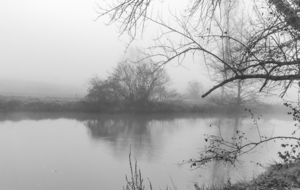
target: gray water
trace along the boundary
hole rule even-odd
[[[236,129],[246,132],[248,138],[254,141],[258,139],[258,130],[250,118],[218,116],[182,115],[103,115],[75,114],[62,115],[58,114],[43,114],[16,113],[12,114],[0,114],[0,189],[7,190],[33,190],[37,189],[50,190],[121,190],[126,183],[125,176],[130,174],[128,158],[131,146],[132,157],[134,161],[135,157],[145,179],[146,186],[150,178],[154,188],[163,188],[175,184],[178,189],[193,189],[193,183],[206,184],[213,182],[226,182],[230,176],[232,182],[239,180],[248,180],[265,169],[254,162],[258,162],[265,165],[279,159],[276,154],[280,149],[279,143],[269,143],[253,152],[242,157],[240,163],[235,167],[213,163],[204,168],[194,170],[187,164],[181,165],[182,161],[197,157],[200,150],[205,146],[204,135],[209,134],[221,135],[225,138],[229,138],[235,134]],[[278,116],[274,118],[270,117],[259,119],[259,129],[262,135],[289,135],[293,128],[292,120]]]

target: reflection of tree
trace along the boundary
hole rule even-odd
[[[157,155],[160,155],[163,146],[157,146],[153,147],[153,145],[161,141],[161,131],[157,131],[157,121],[161,126],[172,123],[172,119],[169,117],[162,118],[153,116],[139,115],[138,116],[132,115],[108,115],[104,116],[86,120],[84,124],[89,130],[91,137],[95,140],[103,142],[110,146],[110,149],[114,151],[117,156],[121,156],[123,157],[128,156],[129,150],[130,145],[133,152],[137,157],[145,156],[147,159],[151,160],[155,159]],[[177,128],[175,126],[171,128],[160,128],[163,130],[174,130]],[[155,135],[152,134],[154,130]]]
[[[219,126],[215,128],[212,135],[210,134],[206,136],[206,141],[210,144],[204,148],[204,151],[208,150],[207,152],[211,151],[212,153],[214,150],[217,155],[223,156],[222,152],[232,152],[236,151],[236,146],[240,146],[241,143],[247,144],[253,142],[259,142],[260,138],[261,137],[270,135],[270,131],[273,131],[271,126],[273,126],[270,119],[265,120],[265,119],[260,120],[262,125],[258,125],[254,119],[247,116],[245,120],[241,118],[237,117],[232,117],[234,118],[220,120],[216,120],[214,126]],[[251,178],[252,172],[257,171],[261,171],[261,167],[260,164],[264,164],[269,161],[270,157],[269,151],[274,153],[279,150],[275,143],[271,145],[267,143],[267,147],[262,145],[257,147],[257,149],[242,151],[239,159],[234,163],[236,164],[232,166],[230,162],[223,162],[219,160],[215,160],[209,164],[211,171],[211,179],[215,182],[222,182],[227,183],[228,178],[231,177],[231,182],[235,182],[237,180],[242,180]],[[221,143],[217,144],[214,144],[216,148],[214,149],[206,149],[206,147],[211,147],[212,144],[209,138],[211,137],[217,139]]]
[[[232,141],[230,142],[235,143],[236,140],[235,139],[237,135],[236,131],[239,130],[239,126],[242,126],[240,116],[235,116],[235,117],[229,120],[227,126],[227,130],[222,131],[221,127],[222,125],[223,119],[218,119],[217,125],[218,129],[218,134],[215,135],[221,136],[226,139],[231,138]],[[215,162],[213,163],[212,172],[212,181],[218,183],[218,182],[223,183],[227,183],[230,178],[231,175],[230,174],[232,167],[231,165],[222,163]],[[232,125],[233,123],[233,127],[229,127]]]
[[[98,139],[102,137],[107,137],[111,139],[115,139],[121,137],[127,139],[131,138],[136,135],[141,135],[146,132],[147,126],[147,121],[140,120],[138,119],[134,120],[131,118],[126,117],[123,117],[119,118],[106,118],[108,119],[102,118],[94,119],[85,121],[84,124],[89,128],[91,136],[95,139]]]

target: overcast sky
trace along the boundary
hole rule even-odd
[[[93,22],[97,15],[94,9],[95,5],[95,0],[0,0],[0,22],[1,26],[0,35],[0,80],[5,81],[31,81],[48,84],[72,86],[78,89],[78,93],[82,93],[86,92],[88,79],[95,75],[105,78],[107,74],[117,63],[124,55],[126,37],[120,38],[116,26],[104,26],[104,19]],[[183,91],[186,87],[185,86],[189,80],[205,80],[202,76],[205,72],[201,66],[201,63],[192,63],[190,60],[184,64],[186,68],[179,67],[174,63],[168,65],[167,70],[170,75],[174,85],[179,91]],[[206,78],[204,83],[207,84]]]

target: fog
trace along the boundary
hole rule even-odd
[[[261,167],[283,158],[280,152],[289,147],[286,143],[289,139],[295,140],[298,134],[294,137],[290,136],[299,124],[300,83],[293,85],[283,82],[274,84],[272,81],[288,80],[292,83],[299,76],[286,68],[290,65],[297,70],[297,61],[282,61],[283,56],[273,59],[277,54],[290,55],[293,51],[285,51],[285,47],[295,50],[290,43],[294,42],[294,37],[287,43],[278,43],[274,50],[270,42],[267,50],[267,37],[273,37],[273,31],[269,28],[252,36],[252,28],[248,35],[247,24],[237,22],[236,26],[242,25],[239,30],[232,30],[229,21],[224,28],[221,19],[211,17],[218,26],[202,27],[209,35],[201,36],[198,14],[186,23],[173,20],[164,14],[179,15],[175,6],[182,8],[184,4],[192,1],[176,1],[170,0],[156,1],[160,6],[153,4],[152,22],[146,22],[142,32],[138,33],[134,41],[128,47],[129,38],[116,23],[107,26],[108,18],[97,14],[98,0],[0,0],[0,146],[3,151],[0,166],[4,172],[0,173],[0,189],[88,189],[119,189],[126,184],[125,175],[129,174],[132,163],[128,163],[128,155],[135,159],[142,170],[144,179],[148,179],[157,190],[171,183],[175,189],[197,189],[197,185],[223,184],[229,187],[236,182],[251,180],[265,169]],[[138,50],[150,53],[152,61],[136,64],[125,59],[142,57]],[[234,16],[247,13],[248,0],[244,5]],[[296,157],[286,156],[289,152],[285,151],[286,158],[297,160],[295,151],[290,153]],[[231,163],[235,166],[216,164],[215,161]],[[283,98],[279,97],[285,87],[289,89]],[[285,101],[295,101],[299,104],[290,104],[280,105]],[[285,28],[279,27],[279,37],[284,33]],[[229,33],[239,32],[240,40]],[[202,13],[206,13],[205,6],[198,10]],[[261,86],[263,90],[269,93],[257,92]],[[299,144],[291,146],[291,150],[295,150]],[[153,72],[153,66],[162,65]],[[231,15],[227,9],[226,19]],[[198,169],[202,163],[207,167]],[[242,159],[235,165],[237,157]],[[231,46],[230,39],[236,42]],[[264,37],[267,30],[272,31]],[[208,98],[201,99],[202,94]],[[267,67],[271,62],[271,70]],[[267,146],[259,146],[267,142]],[[161,13],[156,16],[156,11]]]
[[[125,56],[124,52],[127,41],[126,37],[120,37],[116,26],[106,26],[103,20],[99,20],[95,21],[97,14],[95,10],[96,2],[91,0],[29,0],[25,1],[17,0],[4,0],[0,2],[0,21],[1,25],[0,36],[0,79],[6,86],[0,93],[21,95],[57,95],[62,94],[70,96],[77,94],[84,95],[88,86],[88,82],[91,77],[96,75],[105,78],[112,68]],[[189,80],[206,80],[205,84],[209,80],[202,76],[206,72],[199,62],[195,63],[188,58],[183,67],[174,62],[166,66],[174,87],[180,91],[184,91],[186,85]],[[50,94],[44,89],[52,89]],[[60,89],[65,89],[65,92],[60,92]],[[46,88],[39,88],[43,86]]]

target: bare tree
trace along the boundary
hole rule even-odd
[[[128,100],[132,103],[136,102],[141,103],[146,103],[150,101],[159,101],[163,99],[162,95],[167,91],[167,85],[171,82],[165,70],[162,68],[155,69],[153,63],[136,63],[126,60],[125,62],[120,62],[114,70],[112,74],[112,79],[120,84],[124,98]]]
[[[156,40],[156,44],[150,47],[148,57],[157,60],[159,65],[161,66],[175,59],[181,60],[188,54],[197,55],[202,54],[207,62],[219,61],[227,69],[226,78],[202,95],[204,97],[219,88],[228,83],[238,80],[258,79],[263,80],[258,90],[260,91],[269,86],[276,85],[281,85],[283,88],[282,96],[286,93],[287,89],[296,81],[300,80],[298,54],[299,50],[298,46],[299,40],[300,23],[298,13],[300,6],[298,1],[274,0],[266,0],[246,2],[247,6],[252,6],[253,10],[249,19],[250,24],[247,31],[252,31],[245,41],[242,41],[221,28],[214,26],[218,25],[214,18],[223,14],[223,12],[221,0],[195,0],[191,1],[190,6],[184,9],[179,15],[171,14],[175,22],[166,22],[160,17],[149,12],[154,1],[152,0],[125,0],[121,1],[108,1],[106,6],[99,6],[99,17],[106,15],[110,15],[110,23],[120,23],[120,33],[128,33],[135,40],[139,31],[143,32],[145,22],[151,22],[161,27],[161,33]],[[225,59],[219,56],[216,47],[223,39],[240,44],[241,49],[239,52],[241,58],[237,64],[233,65]]]
[[[247,79],[249,80],[237,80],[226,84],[222,86],[221,95],[214,95],[209,99],[219,104],[235,106],[244,106],[249,105],[254,103],[258,103],[258,99],[262,96],[268,93],[259,93],[258,89],[261,82],[260,80]],[[234,12],[236,7],[232,3],[226,6],[227,10],[225,14],[226,20],[225,26],[223,26],[219,23],[218,27],[222,27],[226,28],[227,34],[233,36],[241,42],[245,42],[251,36],[247,30],[247,24],[243,14],[239,17],[234,17],[232,12]],[[234,41],[229,41],[227,37],[226,39],[222,40],[218,47],[219,51],[219,55],[222,59],[227,61],[231,67],[237,67],[238,64],[245,59],[240,51],[243,51],[241,44]],[[218,60],[210,62],[208,67],[213,71],[212,80],[219,83],[227,79],[227,73],[230,72],[230,68],[226,67],[223,63]],[[245,65],[248,63],[244,63]]]
[[[107,1],[107,6],[99,6],[99,17],[110,15],[110,23],[120,23],[120,34],[128,33],[133,41],[139,34],[143,34],[145,24],[149,22],[154,24],[160,28],[160,32],[154,40],[154,45],[150,46],[143,59],[154,59],[159,68],[174,60],[181,62],[187,55],[204,57],[205,65],[218,64],[225,74],[218,83],[201,96],[205,97],[223,86],[237,81],[238,88],[244,85],[244,81],[259,80],[259,87],[255,90],[260,91],[274,87],[281,87],[281,96],[285,95],[288,89],[300,80],[300,59],[299,55],[300,31],[300,5],[299,0],[251,0],[243,1],[245,6],[252,7],[247,16],[247,26],[244,37],[242,39],[229,31],[227,27],[220,25],[224,11],[222,2],[235,0],[192,0],[188,6],[178,13],[170,12],[169,17],[163,17],[150,11],[154,5],[155,0],[118,0],[114,1]],[[254,142],[247,142],[244,132],[236,131],[238,135],[234,142],[228,141],[220,136],[210,136],[206,139],[210,144],[200,157],[189,162],[194,166],[199,166],[211,161],[225,161],[233,163],[237,160],[238,156],[248,153],[263,143],[278,139],[287,139],[297,141],[292,147],[300,147],[300,137],[292,136],[264,137],[259,134],[260,141]],[[239,59],[234,59],[220,55],[219,46],[226,41],[235,47],[227,47],[226,52],[236,47],[238,51],[230,54]],[[299,123],[299,108],[293,108],[294,120]],[[298,157],[287,153],[278,156],[294,160]],[[292,153],[298,154],[300,153],[291,149]]]
[[[88,101],[97,102],[98,105],[99,103],[99,106],[104,106],[112,104],[118,104],[121,100],[122,102],[122,97],[120,93],[120,88],[119,84],[112,80],[107,79],[105,80],[100,79],[98,76],[94,76],[90,81],[90,86],[88,89],[88,93],[86,97]]]
[[[195,81],[189,81],[187,87],[187,96],[192,99],[195,100],[199,99],[201,96],[202,90],[203,92],[203,87],[201,83],[199,81],[193,80]]]
[[[113,103],[117,104],[122,102],[128,104],[142,106],[147,106],[148,103],[153,102],[165,102],[169,100],[173,100],[176,96],[175,92],[168,89],[168,84],[171,82],[165,70],[162,68],[155,69],[153,63],[137,63],[127,60],[126,60],[119,63],[116,68],[114,68],[111,74],[106,80],[102,80],[97,77],[92,78],[90,82],[91,86],[88,90],[87,100],[96,101],[100,104],[108,105]]]

